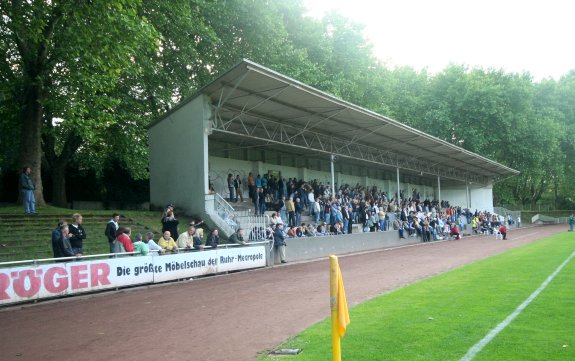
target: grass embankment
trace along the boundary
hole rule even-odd
[[[83,224],[88,237],[84,244],[85,254],[100,254],[109,252],[108,241],[104,234],[106,224],[110,219],[112,213],[116,212],[122,215],[119,223],[123,226],[132,227],[132,237],[137,233],[155,232],[156,240],[160,237],[161,227],[161,212],[110,210],[77,210],[48,206],[39,208],[39,214],[35,216],[24,216],[22,206],[0,207],[0,234],[4,235],[0,243],[0,262],[4,262],[20,260],[48,258],[52,258],[51,233],[60,219],[64,219],[71,223],[71,214],[78,213],[83,214]],[[188,217],[180,217],[179,232],[185,232],[187,224],[192,220]]]
[[[508,316],[536,290],[575,250],[575,237],[573,233],[563,233],[502,254],[411,285],[383,295],[350,309],[351,322],[342,341],[342,360],[459,360],[473,346]],[[477,355],[476,360],[575,360],[575,354],[575,290],[575,259],[572,259],[540,295],[506,328],[500,333]],[[290,360],[331,360],[330,320],[326,319],[283,344],[278,348],[300,348],[304,350],[299,356],[290,356]],[[260,360],[274,359],[269,356],[261,356]],[[345,281],[345,269],[341,270]]]

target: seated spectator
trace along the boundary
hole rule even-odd
[[[507,232],[506,225],[504,224],[503,223],[499,229],[500,234],[501,233],[503,240],[506,240],[506,236]]]
[[[287,232],[287,237],[294,238],[296,237],[296,228],[298,227],[290,227]]]
[[[202,228],[198,228],[200,229],[197,229],[193,237],[193,248],[196,250],[203,250],[204,247],[203,242],[203,237],[204,231]]]
[[[217,248],[219,243],[219,233],[218,229],[214,229],[209,235],[206,242],[206,246],[208,246],[212,248]]]
[[[303,223],[298,227],[296,227],[296,237],[299,238],[303,237],[304,235],[305,223]]]
[[[308,224],[307,227],[305,227],[304,235],[307,237],[312,237],[316,235],[316,229],[312,224]]]
[[[179,235],[178,239],[177,240],[177,248],[185,250],[189,250],[193,248],[193,238],[196,232],[196,228],[192,225],[190,224],[187,231]]]
[[[457,224],[453,224],[452,228],[451,226],[450,235],[452,238],[453,236],[455,240],[460,240],[461,238],[461,237],[458,226]]]
[[[133,243],[134,251],[139,253],[145,256],[149,254],[149,248],[147,243],[143,242],[142,238],[142,234],[139,233],[135,235],[135,242]]]
[[[131,228],[127,227],[119,227],[116,233],[116,248],[114,253],[134,252],[134,250],[132,242],[130,238],[131,232]]]
[[[323,236],[328,234],[328,232],[327,227],[325,222],[324,222],[319,225],[318,224],[316,235],[318,235]]]
[[[160,239],[158,243],[159,246],[167,252],[176,253],[178,252],[178,247],[176,243],[172,237],[170,231],[165,231]]]
[[[234,243],[244,245],[248,243],[244,240],[244,230],[241,228],[240,228],[230,236],[228,240],[230,244],[231,243]]]
[[[164,248],[163,250],[159,245],[157,245],[153,239],[154,237],[154,233],[152,232],[147,232],[146,235],[146,239],[144,240],[144,244],[145,243],[148,245],[149,251],[156,251],[161,254],[165,252]]]
[[[62,224],[58,230],[59,237],[55,238],[54,239],[55,235],[53,231],[52,238],[52,245],[54,256],[54,258],[71,257],[81,257],[82,254],[74,252],[69,240],[70,236],[69,229],[67,224]],[[62,260],[62,262],[66,262],[66,260]]]

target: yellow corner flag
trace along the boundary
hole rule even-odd
[[[335,361],[341,361],[341,355],[340,338],[344,336],[346,331],[347,326],[350,322],[346,298],[341,271],[338,262],[338,257],[332,255],[330,258],[330,298],[332,327],[332,337],[333,359]]]

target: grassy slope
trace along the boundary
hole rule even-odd
[[[564,233],[414,284],[384,295],[353,308],[350,312],[351,323],[345,336],[342,340],[342,360],[459,360],[470,348],[510,314],[575,250],[575,241],[572,233]],[[572,315],[575,311],[574,291],[575,261],[572,261],[531,305],[477,357],[482,360],[575,360],[575,318],[565,315]],[[330,322],[329,318],[288,341],[280,348],[300,348],[304,350],[300,355],[289,358],[296,360],[327,360],[331,359]]]
[[[105,226],[112,213],[116,212],[124,216],[120,221],[120,225],[127,225],[132,227],[133,235],[151,230],[156,234],[155,240],[159,238],[161,227],[161,212],[109,210],[76,210],[47,206],[39,209],[39,216],[33,217],[23,217],[15,223],[4,219],[0,219],[0,234],[6,235],[0,243],[0,262],[30,259],[47,258],[52,257],[52,252],[50,240],[51,233],[60,218],[66,219],[68,222],[72,222],[71,218],[72,214],[77,212],[84,215],[84,227],[88,236],[85,246],[85,254],[95,254],[106,253],[110,250],[104,232]],[[0,207],[0,215],[21,216],[23,212],[21,206]],[[184,232],[191,217],[180,217],[179,232]]]

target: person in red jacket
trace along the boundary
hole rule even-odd
[[[452,236],[457,240],[461,239],[460,232],[458,227],[457,224],[454,223],[451,228],[450,233],[451,237]]]
[[[499,229],[500,234],[501,233],[503,241],[504,240],[506,240],[506,234],[507,232],[505,224],[503,224]]]
[[[116,239],[123,247],[126,253],[127,252],[133,252],[134,250],[132,242],[130,238],[131,232],[131,228],[127,227],[120,227],[116,233]]]

